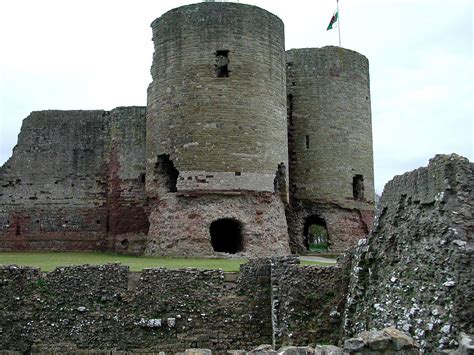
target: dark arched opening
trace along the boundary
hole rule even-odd
[[[313,215],[308,217],[305,222],[304,227],[304,242],[307,250],[315,252],[320,251],[326,251],[328,248],[328,242],[329,238],[327,228],[325,221],[321,218]]]
[[[232,219],[228,218],[224,218],[212,222],[210,227],[211,243],[214,251],[219,252],[223,252],[227,253],[234,254],[243,250],[242,229],[242,225],[239,221]]]

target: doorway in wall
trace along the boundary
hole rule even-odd
[[[327,227],[325,222],[320,216],[313,215],[306,218],[303,231],[304,235],[304,242],[306,247],[308,251],[313,252],[320,252],[327,251],[328,247],[329,237]]]
[[[228,218],[222,218],[224,219],[219,219],[212,222],[210,227],[211,243],[214,251],[219,252],[223,252],[233,254],[243,251],[242,224],[238,221],[234,219]]]

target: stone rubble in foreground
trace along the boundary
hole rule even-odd
[[[209,349],[197,348],[186,349],[185,352],[174,354],[181,355],[206,355],[219,354],[242,355],[380,355],[408,355],[429,354],[462,355],[469,355],[474,353],[474,337],[462,333],[459,340],[460,345],[457,350],[447,351],[424,352],[416,341],[406,334],[392,327],[389,327],[379,331],[370,331],[362,332],[356,337],[345,340],[343,348],[332,345],[300,346],[284,346],[277,350],[273,350],[272,345],[266,344],[261,345],[250,351],[242,350],[213,351]],[[165,355],[168,353],[162,351],[154,352],[135,352],[103,350],[74,350],[68,354],[107,355],[150,354]],[[32,347],[32,354],[60,354],[52,350]],[[10,352],[0,352],[1,354],[10,355],[20,354],[20,352]]]

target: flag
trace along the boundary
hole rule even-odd
[[[338,18],[338,11],[336,11],[332,17],[329,24],[327,28],[327,30],[329,30],[333,29],[334,24],[337,22]]]

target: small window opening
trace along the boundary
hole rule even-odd
[[[217,77],[229,77],[229,72],[230,72],[228,67],[229,61],[228,56],[229,50],[217,50],[216,53],[216,65],[215,63],[216,73]]]
[[[219,252],[223,252],[231,254],[234,254],[243,250],[242,225],[239,221],[232,219],[228,218],[224,218],[212,222],[210,227],[211,243],[214,251]]]
[[[145,183],[145,179],[146,175],[145,173],[140,173],[138,179],[139,182],[141,183]]]
[[[306,149],[309,149],[309,145],[310,143],[309,139],[309,135],[306,135],[305,138],[305,143]]]
[[[236,171],[235,174],[235,176],[241,176],[241,172],[240,171]]]
[[[287,111],[288,118],[290,125],[292,124],[293,120],[293,95],[291,94],[290,93],[287,97],[287,105],[288,113]]]
[[[304,227],[304,243],[308,251],[315,252],[322,252],[328,250],[328,233],[325,221],[321,218],[317,216],[311,216],[306,219]]]
[[[278,165],[274,180],[274,193],[280,195],[280,196],[283,202],[288,203],[289,201],[288,191],[287,186],[287,180],[286,167],[284,163],[283,162]]]
[[[364,188],[363,175],[360,175],[358,174],[353,177],[353,198],[356,200],[363,200],[364,196]]]
[[[158,181],[158,184],[162,185],[167,188],[168,192],[177,192],[177,182],[179,175],[179,171],[175,167],[172,160],[170,160],[170,156],[166,154],[163,154],[158,156],[157,162],[155,166],[155,175]]]

